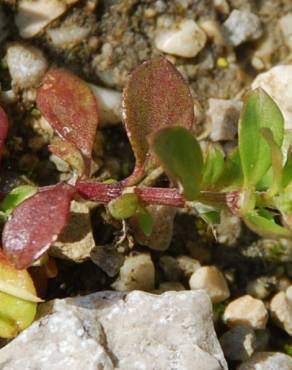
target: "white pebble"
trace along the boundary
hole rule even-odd
[[[89,83],[89,85],[93,92],[96,98],[98,104],[99,112],[99,117],[101,126],[105,126],[117,124],[121,122],[121,117],[120,113],[121,111],[121,107],[122,93],[107,88],[103,88]]]
[[[240,325],[240,324],[249,326],[254,329],[264,329],[266,325],[268,318],[268,313],[266,308],[264,304],[261,300],[253,298],[249,295],[245,295],[236,299],[229,303],[223,315],[223,319],[226,324],[230,326]]]
[[[68,6],[78,1],[79,0],[61,0],[63,1],[55,0],[20,0],[18,4],[17,13],[15,17],[15,22],[18,29],[21,37],[25,39],[33,37],[43,30],[46,26],[59,17],[67,10]]]
[[[174,24],[171,28],[159,30],[155,39],[155,46],[161,51],[165,53],[176,55],[181,57],[190,58],[195,57],[204,47],[207,41],[207,37],[203,30],[192,20],[184,20],[178,24]]]
[[[128,291],[137,290],[150,291],[154,289],[154,285],[155,275],[154,265],[149,254],[145,253],[133,255],[127,257],[123,265],[120,270],[120,274],[118,278],[112,285],[115,290],[122,291]]]
[[[14,43],[9,46],[7,50],[7,61],[8,67],[12,80],[14,86],[21,88],[27,88],[37,86],[40,82],[48,67],[47,62],[42,52],[38,49],[34,47],[19,43]]]
[[[225,300],[230,296],[230,292],[226,281],[222,273],[214,266],[207,266],[197,269],[191,276],[189,282],[190,288],[195,290],[198,289],[205,289],[209,295],[213,303],[218,303]]]
[[[195,259],[185,255],[181,255],[176,258],[180,268],[187,277],[189,277],[196,271],[201,267],[201,265],[199,261]]]

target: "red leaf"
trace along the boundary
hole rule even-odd
[[[145,62],[137,68],[132,73],[123,93],[123,115],[130,142],[136,158],[136,167],[134,173],[128,182],[135,182],[135,179],[140,175],[146,159],[149,155],[149,145],[147,141],[147,136],[164,127],[177,126],[182,126],[188,129],[192,127],[194,120],[193,100],[188,86],[183,78],[173,65],[164,58],[159,57]]]
[[[44,253],[58,237],[67,223],[69,215],[71,198],[74,190],[71,186],[64,184],[57,184],[57,185],[43,188],[37,193],[16,207],[10,218],[5,225],[2,237],[3,248],[6,254],[14,263],[19,270],[27,267]]]
[[[4,147],[7,136],[8,130],[8,120],[7,116],[5,112],[1,106],[0,107],[0,159],[1,159],[3,152]]]
[[[96,100],[91,90],[85,82],[68,71],[61,69],[50,69],[44,77],[42,85],[38,90],[37,95],[37,104],[38,108],[61,138],[74,144],[86,158],[90,159],[94,142],[98,120],[98,109]]]

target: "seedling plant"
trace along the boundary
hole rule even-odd
[[[91,177],[92,152],[98,123],[98,106],[95,98],[87,83],[66,70],[53,68],[47,72],[37,92],[37,108],[55,131],[57,138],[48,146],[51,152],[69,164],[72,170],[72,178],[68,182],[40,188],[29,185],[17,187],[7,194],[1,194],[0,215],[4,225],[0,253],[0,336],[8,338],[14,336],[33,321],[38,300],[33,283],[26,269],[41,259],[56,240],[68,222],[71,200],[83,198],[104,204],[113,218],[120,220],[135,220],[145,235],[150,236],[153,228],[153,219],[147,209],[147,205],[163,205],[182,208],[191,208],[211,226],[220,222],[220,210],[227,209],[239,216],[250,229],[262,236],[272,238],[292,238],[292,158],[291,151],[292,133],[284,130],[284,118],[278,106],[269,95],[260,89],[250,91],[245,98],[238,129],[238,145],[227,155],[218,145],[210,143],[204,152],[193,133],[195,123],[193,99],[187,84],[175,67],[163,57],[157,57],[142,64],[131,74],[123,94],[122,117],[135,158],[135,167],[131,175],[121,181],[110,179],[99,183]],[[170,187],[164,188],[141,186],[142,181],[148,173],[160,165],[169,178]],[[2,155],[9,127],[8,119],[4,110],[0,107],[0,155]]]

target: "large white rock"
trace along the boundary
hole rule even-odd
[[[274,352],[257,352],[247,361],[241,364],[236,370],[292,370],[292,361],[291,357],[282,353]]]
[[[155,46],[161,51],[165,53],[176,55],[182,57],[188,58],[195,57],[204,47],[207,41],[207,37],[204,31],[199,27],[195,21],[188,19],[189,20],[184,20],[177,24],[173,24],[171,28],[161,29],[158,31],[155,40]]]
[[[37,86],[40,82],[48,67],[47,61],[42,51],[34,47],[30,46],[26,44],[18,43],[13,43],[8,47],[7,52],[7,63],[8,67],[12,80],[14,86],[21,88],[28,88]]]
[[[80,0],[24,0],[20,0],[18,3],[17,12],[15,18],[15,22],[18,29],[21,37],[25,39],[33,37],[43,30],[46,26],[59,17],[66,11],[69,6],[75,3]]]
[[[227,369],[227,365],[215,333],[212,321],[212,312],[211,303],[207,295],[203,291],[191,292],[173,292],[160,295],[152,295],[136,291],[128,294],[109,292],[101,292],[84,297],[58,300],[45,304],[43,308],[44,316],[0,351],[0,369],[5,370],[95,370],[99,369],[108,370],[218,370]]]
[[[292,129],[292,103],[291,105],[292,97],[292,65],[282,65],[271,68],[269,71],[259,74],[253,82],[250,88],[254,89],[260,87],[266,91],[276,102],[279,106],[284,116],[285,120],[285,129]]]

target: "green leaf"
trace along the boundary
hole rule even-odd
[[[194,200],[198,196],[202,179],[203,163],[202,153],[199,145],[197,141],[185,128],[179,127],[161,129],[153,136],[152,145],[154,151],[166,172],[174,182],[183,187],[184,196],[189,200]]]
[[[137,211],[136,214],[138,221],[139,226],[143,232],[146,236],[150,236],[153,230],[154,225],[154,221],[153,218],[149,212],[144,208],[140,206]]]
[[[273,175],[271,187],[269,190],[269,195],[272,196],[279,192],[281,189],[283,170],[283,165],[282,167],[283,160],[283,156],[281,150],[281,149],[277,144],[274,139],[272,131],[268,128],[263,128],[262,127],[261,132],[263,136],[269,145],[272,164],[272,167]]]
[[[200,215],[203,220],[209,225],[215,225],[220,223],[220,213],[217,211],[211,211],[209,212],[203,213]]]
[[[253,187],[260,181],[271,165],[271,158],[269,145],[262,135],[260,131],[261,128],[269,128],[272,132],[275,143],[280,147],[282,146],[284,130],[284,120],[281,112],[276,104],[269,95],[265,93],[262,89],[257,89],[248,93],[240,119],[239,128],[239,149],[244,178],[244,183],[245,187]]]
[[[288,155],[288,157],[283,170],[282,183],[283,188],[286,188],[291,184],[292,180],[292,152],[290,151]]]
[[[22,185],[13,189],[4,199],[0,204],[0,210],[4,212],[8,215],[14,210],[14,208],[25,200],[33,195],[37,192],[37,188],[33,186],[29,185]]]
[[[138,197],[136,194],[132,193],[126,193],[111,201],[108,205],[108,209],[113,218],[117,219],[118,220],[122,220],[127,219],[131,217],[135,214],[137,210],[139,205],[138,201]]]
[[[232,191],[239,190],[243,182],[243,177],[240,158],[239,151],[237,147],[236,149],[231,152],[226,159],[223,172],[220,178],[218,179],[217,184],[218,187],[227,191]]]
[[[269,216],[266,209],[264,214],[262,211],[260,215],[257,211],[253,211],[249,213],[245,214],[244,219],[245,222],[250,229],[259,235],[264,237],[273,238],[292,238],[292,232],[289,230],[277,224],[274,220],[273,216],[270,213]]]
[[[213,188],[217,181],[220,177],[221,176],[224,169],[224,154],[221,149],[213,145],[209,145],[206,156],[205,161],[204,169],[203,173],[202,188],[206,189],[210,189]]]

